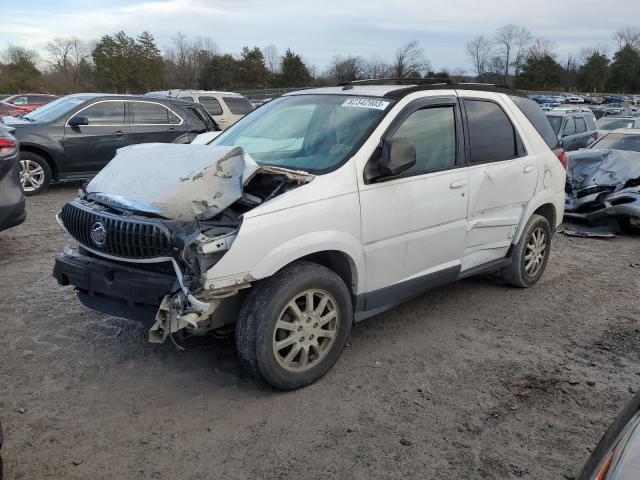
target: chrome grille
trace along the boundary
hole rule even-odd
[[[157,221],[134,219],[97,211],[74,202],[66,204],[60,213],[60,219],[71,236],[82,245],[92,250],[119,257],[135,259],[144,259],[169,256],[172,250],[171,236],[167,228]],[[102,247],[91,238],[91,230],[97,222],[101,223],[106,231],[106,238]]]

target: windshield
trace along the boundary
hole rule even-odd
[[[338,95],[295,95],[276,99],[249,114],[218,137],[212,145],[240,146],[260,164],[318,173],[333,169],[342,164],[379,122],[393,102],[387,99]]]
[[[614,130],[620,128],[633,128],[634,119],[626,119],[606,118],[602,118],[597,120],[596,125],[598,130]]]
[[[597,149],[610,149],[619,150],[640,152],[640,134],[629,134],[609,133],[601,138],[598,142],[594,143],[590,148]]]
[[[57,119],[74,108],[76,106],[92,98],[88,96],[66,96],[53,101],[22,117],[35,122],[49,122]]]
[[[552,127],[556,134],[559,134],[560,128],[562,124],[563,118],[563,116],[555,115],[548,115],[549,122],[550,122]]]

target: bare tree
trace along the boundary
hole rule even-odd
[[[397,50],[392,68],[393,73],[397,78],[417,77],[421,76],[431,68],[429,61],[425,58],[424,51],[416,40],[412,40]]]
[[[40,58],[37,52],[22,46],[16,45],[9,45],[3,53],[1,57],[4,59],[4,63],[11,64],[18,64],[22,62],[28,62],[26,63],[36,64]]]
[[[380,57],[376,55],[372,55],[366,62],[365,61],[362,69],[363,76],[367,78],[384,78],[390,75],[391,67]]]
[[[51,70],[58,78],[58,82],[63,89],[69,91],[76,91],[81,84],[83,73],[89,74],[89,64],[91,57],[91,50],[87,44],[76,36],[71,37],[56,37],[46,45],[47,54],[45,60]]]
[[[480,82],[485,82],[485,76],[492,52],[493,48],[493,43],[481,35],[479,35],[466,44],[466,48],[467,54],[470,58],[473,64],[475,72]]]
[[[613,36],[614,40],[616,43],[619,50],[628,45],[636,50],[640,50],[640,27],[628,25],[629,26],[622,27],[615,32]]]
[[[526,57],[541,58],[547,56],[554,56],[553,51],[553,43],[550,41],[541,37],[539,37],[527,48]]]
[[[172,46],[166,50],[165,54],[168,82],[173,87],[189,89],[197,87],[199,77],[207,62],[214,57],[219,52],[215,41],[208,37],[197,37],[191,41],[184,33],[179,32],[172,38]]]
[[[523,62],[526,54],[528,45],[531,41],[531,34],[527,29],[510,24],[499,28],[496,33],[495,40],[498,50],[499,55],[502,57],[504,82],[508,82],[512,66],[516,73]]]
[[[349,55],[345,57],[340,55],[336,55],[332,59],[329,67],[326,76],[333,79],[338,83],[347,82],[359,79],[363,77],[364,66],[364,62],[361,57]]]
[[[277,48],[274,44],[270,44],[262,49],[263,57],[264,55],[266,65],[269,71],[274,74],[278,73],[280,65],[280,58],[279,53]]]

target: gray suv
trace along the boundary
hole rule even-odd
[[[545,112],[559,140],[561,145],[565,151],[571,151],[586,147],[594,141],[597,137],[596,126],[594,116],[592,112],[583,110],[553,110]]]

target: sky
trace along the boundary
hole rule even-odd
[[[2,25],[0,29],[0,51],[10,44],[24,45],[42,53],[47,42],[56,36],[77,36],[88,41],[98,40],[100,36],[122,30],[133,36],[146,29],[154,35],[161,49],[168,47],[173,36],[179,31],[189,36],[207,36],[213,38],[222,52],[239,53],[243,46],[260,47],[274,44],[282,54],[289,47],[322,72],[334,55],[378,56],[389,61],[398,47],[411,40],[418,40],[434,68],[454,70],[460,67],[471,75],[472,67],[465,53],[465,43],[480,33],[492,38],[497,27],[511,23],[527,28],[535,36],[550,40],[560,60],[584,47],[608,45],[610,55],[615,50],[611,34],[625,24],[640,23],[640,0],[618,0],[611,11],[606,11],[607,0],[474,1],[470,0],[323,0],[317,1],[297,0],[27,0],[20,2],[6,0],[2,8]]]

